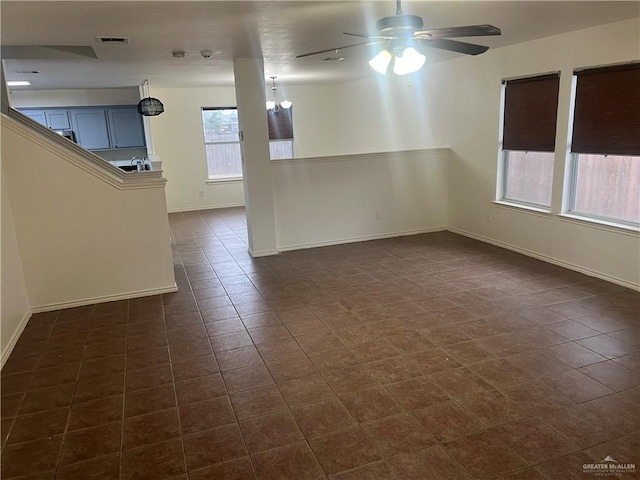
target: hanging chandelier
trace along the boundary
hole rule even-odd
[[[271,90],[272,94],[272,100],[266,101],[266,106],[267,110],[276,115],[279,114],[281,109],[290,109],[293,103],[285,99],[278,101],[278,96],[277,89],[278,85],[276,81],[277,76],[271,76],[272,82]]]
[[[161,101],[157,99],[150,96],[149,89],[149,83],[146,78],[143,84],[143,94],[147,94],[145,98],[141,99],[137,106],[138,113],[144,116],[155,116],[159,115],[164,112],[164,107]],[[144,90],[146,85],[146,91]]]

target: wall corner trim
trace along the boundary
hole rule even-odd
[[[6,362],[16,345],[20,337],[27,325],[33,313],[31,309],[28,309],[25,313],[22,319],[21,319],[6,348],[2,353],[0,363],[0,368],[4,367]]]
[[[272,250],[258,251],[254,251],[249,248],[248,249],[248,253],[254,258],[260,257],[271,256],[276,255],[280,253],[279,250]]]
[[[447,230],[447,226],[443,226],[439,227],[420,229],[391,232],[380,234],[361,236],[330,241],[299,244],[279,247],[278,251],[283,252],[314,248],[338,245],[384,239],[391,238],[438,232]]]
[[[177,292],[178,288],[175,283],[171,286],[161,287],[157,288],[135,291],[112,295],[103,296],[50,304],[41,305],[36,307],[32,307],[31,311],[34,313],[39,313],[52,311],[76,307],[109,302],[164,294]]]

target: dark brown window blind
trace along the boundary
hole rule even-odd
[[[559,74],[551,74],[515,80],[506,81],[504,117],[503,144],[503,150],[536,151],[553,152],[555,148],[556,122],[559,86]]]
[[[571,150],[575,153],[593,154],[640,155],[640,63],[589,69],[576,72],[577,77],[573,134]]]
[[[268,120],[269,140],[284,140],[293,139],[292,107],[287,109],[281,109],[276,113],[271,110],[267,110]]]

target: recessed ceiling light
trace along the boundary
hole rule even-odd
[[[29,81],[8,81],[6,82],[7,86],[27,86],[31,85],[31,82]]]

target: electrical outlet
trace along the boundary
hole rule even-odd
[[[198,195],[199,193],[199,197],[204,197],[204,193],[203,190],[199,190]]]
[[[376,220],[381,220],[381,214],[378,212],[377,211],[375,216]]]

